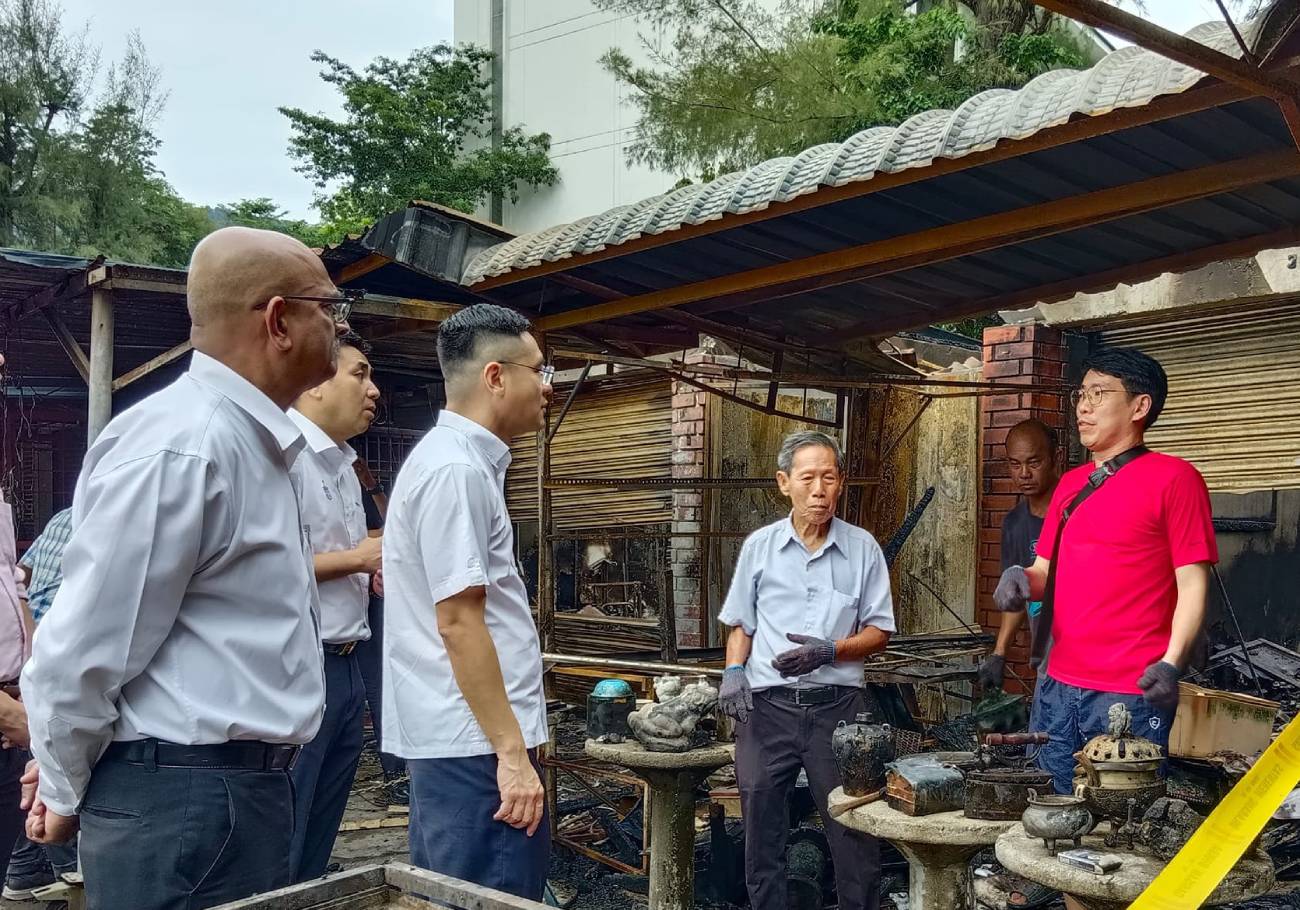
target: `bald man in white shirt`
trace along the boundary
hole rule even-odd
[[[194,352],[187,374],[112,420],[87,453],[74,497],[74,527],[65,555],[65,577],[22,676],[40,788],[28,818],[28,836],[39,842],[67,841],[81,824],[80,856],[90,910],[154,910],[209,907],[287,885],[294,805],[289,770],[300,747],[316,734],[324,708],[324,681],[314,580],[289,469],[305,445],[301,431],[284,411],[300,394],[332,376],[349,306],[311,250],[284,234],[230,227],[208,236],[194,250],[187,283]]]

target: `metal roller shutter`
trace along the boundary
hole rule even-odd
[[[1133,346],[1158,359],[1169,375],[1170,391],[1166,407],[1147,439],[1154,448],[1191,460],[1203,474],[1212,492],[1245,492],[1273,489],[1300,488],[1300,303],[1292,302],[1249,311],[1237,310],[1172,318],[1155,324],[1111,330],[1101,333],[1102,345]]]
[[[671,383],[665,378],[631,385],[583,388],[551,445],[551,474],[555,477],[609,476],[624,477],[667,477],[671,475],[672,435]],[[598,492],[589,489],[555,490],[552,508],[557,529],[599,528],[663,523],[672,521],[671,490]],[[518,439],[512,447],[513,460],[505,481],[508,509],[515,521],[535,521],[537,516],[536,437]],[[562,402],[568,390],[557,389],[556,402]]]

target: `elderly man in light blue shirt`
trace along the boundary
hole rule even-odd
[[[841,782],[831,750],[831,733],[840,721],[850,721],[866,707],[863,685],[863,657],[883,649],[895,628],[888,571],[880,546],[868,532],[833,517],[844,483],[843,459],[837,441],[824,433],[808,431],[788,435],[778,455],[777,485],[793,506],[790,515],[751,534],[744,543],[719,621],[732,628],[727,641],[727,665],[720,691],[720,705],[736,722],[736,772],[746,824],[746,882],[753,910],[784,910],[787,904],[785,866],[787,793],[803,767],[824,822],[834,866],[841,910],[877,910],[880,849],[875,839],[850,830],[825,815],[829,792]]]

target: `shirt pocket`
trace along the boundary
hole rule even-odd
[[[858,631],[859,594],[845,594],[838,591],[832,591],[828,623],[827,637],[833,640],[851,636]]]

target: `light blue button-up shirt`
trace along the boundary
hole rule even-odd
[[[744,542],[719,620],[725,625],[742,627],[754,640],[745,672],[754,691],[777,686],[863,685],[863,662],[834,662],[802,677],[783,678],[770,663],[778,654],[797,646],[786,638],[787,633],[797,633],[831,640],[846,639],[869,625],[887,632],[895,631],[889,575],[881,547],[867,531],[835,518],[821,547],[810,553],[796,532],[789,516],[753,532]]]

